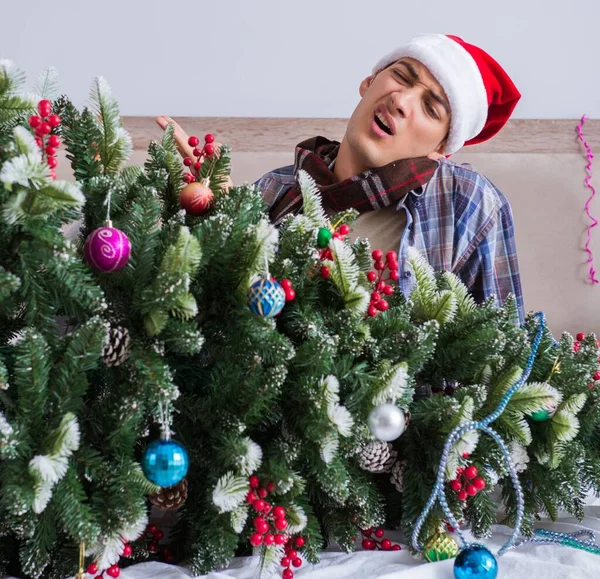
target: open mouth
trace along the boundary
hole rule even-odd
[[[380,129],[389,135],[393,135],[391,130],[387,124],[384,116],[378,111],[376,111],[374,117],[375,122]]]

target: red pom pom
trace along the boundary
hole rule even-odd
[[[30,127],[35,129],[36,128],[40,126],[42,122],[42,120],[39,116],[35,115],[33,115],[29,117],[29,123]]]
[[[398,270],[391,270],[389,274],[389,279],[392,280],[397,281],[399,278],[399,274]]]
[[[482,478],[478,477],[473,481],[473,485],[478,489],[476,490],[481,490],[485,488],[486,486],[485,480]]]
[[[51,114],[48,118],[48,122],[51,127],[54,128],[58,127],[61,123],[61,119],[58,115],[54,114]]]
[[[285,579],[292,579],[294,578],[294,574],[292,570],[288,568],[285,568],[282,574],[282,578]]]
[[[253,508],[257,511],[263,511],[264,507],[265,507],[265,503],[262,499],[258,499],[253,502]]]
[[[389,539],[385,539],[381,542],[381,546],[383,550],[390,550],[392,546],[392,544],[390,540]]]
[[[49,146],[55,147],[59,147],[61,143],[61,142],[60,138],[56,135],[50,135],[47,142]]]
[[[289,557],[286,556],[281,559],[281,566],[284,567],[289,567],[291,563],[291,561]]]
[[[292,565],[295,567],[300,567],[302,564],[302,559],[298,557],[296,557],[292,559]]]
[[[263,543],[263,538],[260,534],[256,533],[250,537],[250,543],[254,546],[259,546]]]
[[[384,530],[381,528],[377,528],[374,532],[375,536],[378,538],[382,538],[384,535]]]
[[[477,467],[473,466],[469,466],[465,471],[465,475],[467,479],[472,479],[476,477],[478,473]]]
[[[117,565],[113,565],[107,569],[106,572],[110,577],[115,578],[119,577],[120,573],[120,567]]]
[[[276,534],[275,537],[275,542],[277,545],[281,545],[285,544],[287,540],[284,534]]]
[[[458,492],[458,499],[462,501],[466,500],[468,495],[467,492],[468,491],[462,490]]]
[[[205,135],[204,139],[206,144],[213,143],[215,139],[215,138],[213,134],[209,134]]]
[[[54,157],[48,157],[47,162],[48,166],[53,169],[57,166],[58,163],[56,158]]]
[[[455,479],[451,481],[450,485],[453,491],[460,491],[462,487],[462,486],[461,482],[457,479]]]
[[[257,491],[258,496],[263,499],[267,496],[268,493],[267,493],[266,489],[265,489],[261,487]]]
[[[98,571],[98,567],[96,563],[92,563],[87,567],[86,572],[89,574],[96,574]]]
[[[477,494],[478,490],[476,486],[474,485],[468,485],[466,491],[469,496],[474,496]]]
[[[349,234],[350,232],[350,227],[346,224],[342,224],[339,228],[339,232],[344,236]]]
[[[52,104],[49,100],[43,99],[45,100],[41,100],[38,104],[38,112],[42,118],[48,117],[50,114],[52,110]]]
[[[199,143],[199,141],[198,137],[194,136],[190,136],[188,140],[188,145],[192,147],[196,147]]]
[[[131,555],[133,551],[131,545],[127,544],[125,544],[123,549],[122,556],[127,557],[131,556]]]
[[[294,543],[297,548],[301,548],[304,547],[305,543],[305,539],[301,536],[297,536],[299,537],[296,537]]]
[[[329,278],[331,273],[330,268],[326,266],[322,266],[320,269],[320,274],[323,279],[327,279]]]
[[[276,518],[274,522],[274,525],[277,530],[283,530],[287,528],[288,524],[287,520],[283,518]]]
[[[210,144],[206,144],[204,148],[204,151],[207,156],[211,156],[214,154],[215,150],[214,146]]]
[[[371,304],[368,308],[367,312],[370,317],[375,317],[377,314],[377,310],[374,305]]]
[[[371,255],[372,255],[373,260],[377,261],[381,260],[383,256],[383,252],[379,249],[377,249],[373,251]]]
[[[577,341],[582,341],[584,340],[586,336],[585,334],[580,332],[576,336]]]
[[[375,272],[371,271],[369,271],[366,275],[368,281],[372,282],[376,280],[377,279],[377,275]]]
[[[273,545],[275,541],[274,535],[270,533],[269,533],[264,536],[264,544],[267,545]]]
[[[251,488],[257,488],[260,484],[259,478],[257,476],[253,475],[249,477],[249,484]]]

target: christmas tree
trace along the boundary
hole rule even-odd
[[[117,103],[104,80],[95,80],[88,108],[79,112],[64,96],[34,114],[31,102],[19,97],[20,74],[5,65],[0,70],[0,191],[2,207],[0,384],[11,386],[0,391],[1,530],[4,558],[28,576],[64,576],[77,570],[77,548],[85,541],[92,571],[117,576],[120,555],[132,554],[135,561],[155,556],[157,544],[144,536],[150,505],[177,506],[178,522],[171,532],[170,557],[200,574],[224,566],[251,546],[262,555],[264,573],[279,568],[287,579],[304,560],[314,561],[329,540],[351,550],[364,529],[363,548],[392,548],[390,543],[374,541],[372,527],[402,527],[409,536],[431,493],[447,435],[458,425],[488,415],[523,373],[537,328],[533,316],[519,328],[514,302],[476,304],[458,278],[447,272],[434,273],[418,252],[409,253],[417,284],[408,300],[397,291],[398,256],[370,248],[367,241],[346,242],[356,213],[326,214],[312,179],[302,172],[303,214],[287,217],[278,230],[269,223],[261,193],[252,185],[226,188],[230,149],[191,137],[195,157],[181,163],[170,126],[161,142],[151,143],[145,167],[124,167],[132,143],[120,123]],[[600,492],[598,349],[594,337],[563,335],[558,344],[546,329],[528,380],[515,394],[493,426],[511,449],[525,494],[524,531],[530,534],[535,517],[556,517],[560,508],[581,516],[584,494],[591,489]],[[450,450],[444,479],[453,516],[469,525],[476,536],[486,537],[497,518],[514,526],[518,507],[501,451],[486,437],[470,431]],[[442,509],[431,510],[418,536],[428,559],[451,555]],[[187,448],[190,470],[170,467],[160,474],[149,462],[149,441],[175,445],[170,436]],[[63,140],[78,184],[53,181],[47,130]],[[80,238],[72,244],[61,236],[60,227],[81,218]],[[501,513],[490,495],[496,484],[502,488]],[[112,240],[110,253],[100,250]],[[52,73],[43,85],[54,85]]]

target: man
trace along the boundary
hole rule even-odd
[[[297,172],[303,168],[314,178],[322,193],[324,205],[330,213],[354,206],[360,213],[352,233],[370,239],[372,247],[399,251],[400,289],[408,297],[415,283],[406,255],[409,245],[418,248],[436,271],[447,270],[459,276],[478,302],[494,295],[501,303],[510,293],[516,297],[520,319],[525,316],[515,243],[512,213],[509,203],[499,190],[470,166],[459,166],[446,158],[464,146],[482,142],[494,136],[506,123],[521,95],[501,66],[484,51],[454,36],[429,34],[416,37],[382,58],[360,85],[360,100],[349,121],[341,144],[319,136],[300,143],[296,149],[295,165],[269,172],[257,182],[268,204],[272,221],[277,225],[287,214],[301,211],[302,199],[296,179]],[[176,138],[181,151],[187,154],[187,135],[177,125]],[[161,117],[157,121],[164,129],[172,119]]]

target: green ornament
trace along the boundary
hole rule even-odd
[[[533,420],[537,422],[544,422],[550,419],[551,415],[549,411],[544,409],[533,413],[530,415]]]
[[[448,534],[444,532],[438,532],[426,541],[423,552],[426,560],[429,562],[440,561],[456,557],[459,552],[459,548],[457,542]]]
[[[318,230],[317,244],[319,248],[326,248],[328,245],[332,237],[332,232],[327,228],[323,227]]]

